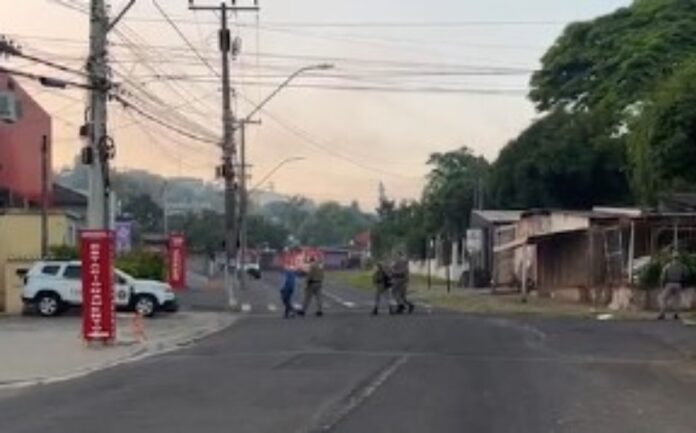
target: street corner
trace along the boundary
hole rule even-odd
[[[141,360],[151,356],[173,351],[190,345],[233,324],[237,317],[228,313],[212,313],[183,312],[159,317],[152,319],[143,319],[134,314],[120,313],[116,316],[117,330],[116,339],[110,344],[83,341],[80,334],[80,319],[76,317],[62,317],[48,320],[36,317],[3,318],[0,324],[0,347],[4,348],[0,354],[0,389],[14,389],[75,379],[98,371]]]

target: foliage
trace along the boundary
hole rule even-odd
[[[122,214],[127,215],[133,219],[136,224],[136,230],[140,233],[151,233],[155,232],[160,233],[163,231],[163,209],[153,200],[151,196],[145,193],[141,193],[136,195],[128,195],[122,198],[122,206],[121,210]]]
[[[586,209],[598,204],[620,204],[629,201],[629,189],[624,170],[625,162],[622,139],[618,137],[606,137],[601,134],[601,121],[586,113],[569,113],[562,110],[555,110],[535,122],[517,138],[510,142],[501,152],[493,166],[489,188],[495,205],[502,208],[554,207],[576,209]]]
[[[75,260],[79,259],[79,250],[76,246],[60,245],[54,245],[49,247],[49,255],[50,259],[55,260]]]
[[[531,97],[541,112],[565,107],[576,112],[594,111],[600,109],[617,120],[621,117],[630,114],[627,109],[648,98],[655,84],[672,74],[691,53],[696,43],[696,4],[690,0],[635,0],[631,6],[591,21],[575,23],[568,26],[562,35],[542,58],[542,68],[533,75]]]
[[[423,192],[423,204],[426,215],[426,228],[432,233],[452,235],[462,235],[468,226],[470,214],[475,205],[475,200],[482,191],[487,180],[489,164],[483,157],[474,155],[468,147],[463,147],[458,150],[444,153],[435,153],[430,156],[428,163],[432,168],[427,177],[427,183]]]
[[[191,252],[206,253],[211,253],[223,249],[224,231],[224,216],[218,212],[206,210],[200,213],[190,213],[173,215],[169,217],[169,227],[171,231],[184,233],[186,237],[188,248]]]
[[[256,248],[267,247],[279,250],[286,246],[289,233],[285,228],[278,224],[272,222],[267,218],[260,215],[249,215],[247,223],[247,243],[252,248]]]
[[[645,290],[651,290],[659,287],[663,267],[671,260],[669,254],[661,254],[653,257],[650,261],[641,271],[638,277],[639,287]],[[688,286],[696,285],[696,254],[685,254],[678,258],[686,266],[688,274],[685,283]]]
[[[302,225],[299,234],[299,238],[305,245],[322,246],[331,246],[348,245],[351,240],[358,234],[368,229],[371,225],[371,218],[362,212],[355,201],[351,206],[343,206],[335,202],[327,202],[320,205],[309,217]]]
[[[652,102],[648,104],[635,122],[635,129],[629,138],[629,153],[633,167],[633,184],[638,196],[644,204],[655,204],[659,193],[675,190],[680,191],[693,188],[696,183],[696,111],[696,57],[692,57],[673,77],[658,86],[652,98]]]
[[[166,273],[166,266],[164,257],[160,253],[140,250],[136,250],[120,256],[116,260],[116,267],[136,278],[160,280],[164,280]]]
[[[414,201],[401,203],[396,207],[393,202],[384,199],[378,209],[379,219],[372,232],[372,255],[378,259],[388,259],[398,251],[406,251],[410,257],[421,258],[425,256],[425,247],[428,235],[425,223],[425,214],[423,205]]]

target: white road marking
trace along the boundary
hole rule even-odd
[[[270,312],[276,312],[278,309],[276,305],[271,303],[270,305],[269,303],[267,307]]]
[[[395,358],[390,362],[362,388],[356,390],[332,410],[324,416],[317,429],[310,430],[312,431],[330,431],[342,420],[372,396],[401,366],[405,364],[408,359],[408,355],[402,355]]]
[[[249,313],[252,309],[251,305],[248,303],[243,303],[241,308],[242,312]]]
[[[338,296],[333,293],[326,291],[325,290],[325,295],[330,299],[348,308],[354,308],[358,305],[356,303],[349,301],[346,300]]]

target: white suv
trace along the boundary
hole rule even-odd
[[[65,307],[82,305],[81,268],[81,261],[41,261],[34,264],[25,276],[22,297],[24,304],[34,306],[42,316],[54,316],[60,314]],[[152,316],[158,311],[175,312],[178,308],[177,299],[170,285],[160,281],[137,279],[116,268],[115,272],[114,301],[117,309],[129,309],[148,317]]]

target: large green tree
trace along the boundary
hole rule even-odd
[[[623,139],[619,137],[608,137],[598,132],[598,123],[587,113],[568,113],[563,110],[556,110],[537,121],[503,149],[493,167],[491,175],[490,189],[495,205],[502,208],[558,207],[576,209],[588,208],[597,204],[621,204],[628,200],[628,183],[624,171],[625,161],[623,149]]]
[[[540,111],[549,111],[558,108],[581,112],[601,110],[602,115],[609,117],[614,127],[620,124],[624,118],[635,114],[635,109],[651,97],[655,85],[678,69],[693,53],[696,42],[696,3],[692,0],[635,0],[632,5],[591,21],[575,23],[568,26],[562,35],[542,58],[542,67],[533,75],[531,97]]]
[[[692,182],[685,146],[675,144],[675,140],[682,142],[692,99],[677,97],[675,79],[685,86],[689,79],[679,77],[692,61],[696,44],[696,3],[692,0],[635,0],[632,5],[590,21],[571,24],[542,58],[542,67],[532,76],[530,97],[543,116],[503,150],[494,168],[492,189],[498,205],[511,207],[547,206],[584,207],[604,203],[625,203],[637,199],[645,203],[652,202],[660,190]],[[680,115],[670,116],[678,110]]]
[[[635,122],[634,129],[629,138],[629,152],[633,168],[633,186],[644,203],[655,203],[659,192],[694,190],[696,185],[696,57],[688,62],[670,78],[659,85],[651,99]]]
[[[428,163],[431,167],[423,193],[422,201],[426,214],[426,225],[428,230],[435,233],[453,236],[463,234],[468,224],[471,211],[475,206],[478,198],[483,194],[488,175],[489,165],[485,158],[473,154],[469,148],[463,147],[457,150],[444,153],[435,153],[430,156]]]

